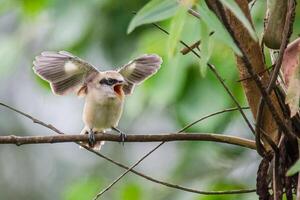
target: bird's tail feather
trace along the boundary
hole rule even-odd
[[[92,146],[87,142],[82,142],[81,144],[90,148],[96,151],[100,151],[102,146],[105,144],[105,141],[96,141],[95,144],[92,145]],[[83,148],[81,145],[80,148]]]
[[[100,151],[102,146],[105,144],[105,141],[97,141],[92,145],[88,143],[90,142],[81,142],[81,144],[90,148],[96,151]],[[81,132],[80,134],[87,134],[89,133],[85,130],[89,129],[85,127]],[[80,146],[80,148],[84,148],[82,147]]]

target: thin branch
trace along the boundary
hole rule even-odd
[[[213,116],[228,112],[235,111],[239,110],[239,108],[230,108],[222,110],[212,113],[200,118],[201,119],[196,120],[193,122],[189,124],[182,128],[179,132],[182,132],[186,130],[196,124],[204,120]],[[241,109],[250,109],[250,107],[241,107]]]
[[[130,171],[135,174],[150,181],[163,185],[167,187],[184,191],[198,194],[205,195],[219,195],[232,194],[236,194],[249,193],[256,192],[256,189],[244,189],[236,190],[216,191],[205,191],[188,188],[180,185],[174,184],[167,182],[162,181],[146,175],[133,169],[130,170]],[[123,164],[111,159],[112,158],[107,157],[100,153],[89,148],[85,146],[84,147],[85,149],[108,161],[124,169],[129,169],[129,167],[124,165]]]
[[[255,4],[256,4],[257,0],[254,0],[250,7],[250,12],[251,12]]]
[[[198,194],[207,195],[217,195],[230,194],[234,194],[249,193],[256,192],[256,189],[244,189],[238,190],[216,191],[203,191],[189,188],[179,185],[174,184],[167,182],[162,181],[146,175],[133,169],[129,170],[135,174],[139,176],[155,183],[163,185],[167,187],[184,191]],[[0,102],[0,105],[5,107],[26,117],[27,118],[31,119],[34,123],[37,123],[49,129],[50,129],[59,134],[64,134],[64,133],[60,131],[52,125],[51,124],[47,124],[30,115],[23,112],[5,104]],[[102,154],[101,153],[79,143],[75,143],[79,145],[80,145],[85,149],[106,160],[115,165],[125,169],[129,169],[129,167],[110,158]],[[222,111],[215,112],[221,114],[221,113],[228,112],[236,110],[237,109],[231,108],[233,109],[226,109],[222,112]],[[209,115],[213,116],[217,114],[213,113]],[[203,120],[207,118],[203,117],[202,121]],[[196,121],[200,122],[200,119]],[[194,121],[193,123],[190,124],[194,124]]]
[[[264,73],[269,72],[269,70],[274,68],[274,65],[271,65],[271,66],[257,73],[259,76],[263,75]],[[254,78],[250,76],[248,77],[247,77],[237,80],[237,82],[241,82]]]
[[[132,171],[134,167],[135,167],[140,163],[147,157],[161,146],[166,142],[162,142],[159,144],[146,154],[135,163],[123,173],[110,184],[100,192],[96,194],[96,195],[93,200],[95,200],[97,199],[107,191],[120,180],[130,171]],[[229,108],[231,109],[227,109],[210,114],[199,119],[189,124],[177,132],[180,133],[181,133],[187,129],[203,120],[216,115],[231,111],[239,110],[239,108]],[[249,109],[249,107],[244,107],[241,109]],[[180,135],[182,134],[177,134]]]
[[[189,48],[184,47],[182,50],[179,51],[183,54],[181,55],[185,55],[189,53],[190,51],[190,49],[195,49],[196,48],[199,52],[200,50],[200,48],[199,47],[201,43],[201,40],[199,40],[193,43],[193,44],[189,46]]]
[[[230,144],[236,145],[252,149],[256,149],[254,141],[233,136],[221,134],[194,133],[180,133],[182,134],[174,133],[168,133],[164,134],[157,134],[139,135],[128,134],[124,141],[125,142],[157,142],[162,141],[166,142],[177,141],[211,141]],[[88,135],[78,135],[80,134],[73,135],[69,135],[65,134],[63,135],[37,136],[17,136],[13,135],[7,136],[0,136],[0,144],[15,144],[19,146],[26,144],[35,144],[54,143],[77,142],[88,142]],[[123,142],[119,135],[106,133],[98,133],[94,135],[96,141],[100,141]]]
[[[188,11],[188,13],[199,19],[201,19],[200,14],[191,8],[189,8]]]
[[[41,125],[42,126],[46,127],[59,134],[64,134],[52,125],[51,124],[47,124],[43,122],[36,118],[35,118],[28,114],[16,109],[17,108],[14,108],[6,104],[0,102],[0,105],[9,109],[15,112],[20,114],[21,115],[26,117],[27,118],[28,118],[34,122],[32,123],[36,123]]]
[[[222,85],[233,101],[236,105],[238,109],[246,123],[253,134],[254,135],[255,135],[255,131],[248,119],[243,111],[242,107],[239,104],[237,100],[234,96],[233,94],[227,86],[224,81],[220,75],[217,71],[214,65],[207,63],[207,64],[209,68],[214,74],[218,80]],[[162,28],[162,27],[155,23],[152,23],[152,25],[153,25],[160,30],[166,34],[169,35],[169,32]],[[189,50],[198,58],[202,58],[201,57],[197,52],[192,49]],[[180,40],[179,42],[187,48],[190,48],[184,41]],[[192,10],[191,8],[190,10]],[[194,12],[196,12],[195,10]]]
[[[114,185],[122,178],[128,173],[135,167],[140,163],[153,152],[165,143],[163,142],[162,142],[146,154],[136,162],[129,168],[116,179],[104,189],[93,198],[93,200],[96,200],[107,191]]]
[[[193,43],[193,44],[189,46],[189,48],[184,47],[182,50],[179,51],[183,54],[181,55],[185,55],[189,53],[190,51],[190,49],[194,49],[196,48],[200,51],[199,47],[201,43],[201,40],[199,40]],[[209,34],[209,36],[212,36],[215,32],[213,31],[212,30]]]
[[[277,58],[275,66],[267,88],[267,93],[270,94],[274,87],[279,74],[283,59],[283,57],[284,53],[289,41],[290,35],[291,37],[293,22],[293,18],[295,10],[295,1],[293,0],[288,0],[288,6],[286,18],[283,33],[282,38],[282,42],[280,48],[279,54]]]

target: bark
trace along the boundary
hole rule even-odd
[[[224,10],[226,16],[226,20],[220,11],[220,6],[218,6],[219,1],[213,0],[206,0],[208,5],[213,12],[220,18],[227,29],[228,30],[228,25],[232,32],[229,31],[235,38],[240,47],[247,57],[249,61],[254,72],[260,76],[263,86],[266,87],[270,78],[269,74],[265,73],[261,74],[260,72],[265,70],[266,66],[264,62],[264,57],[259,42],[253,40],[247,30],[243,25],[229,10],[225,9]],[[257,112],[261,93],[257,85],[253,80],[247,77],[251,77],[248,72],[246,65],[242,57],[236,56],[237,67],[239,75],[242,80],[242,85],[250,107],[255,119]],[[278,128],[276,123],[267,107],[265,107],[263,115],[263,123],[262,128],[272,139],[277,144],[279,139]],[[240,7],[250,22],[252,23],[248,6],[248,0],[235,0]],[[274,92],[271,92],[270,98],[276,110],[282,118],[282,114],[279,103],[278,103]],[[270,151],[270,147],[266,145],[266,149]]]

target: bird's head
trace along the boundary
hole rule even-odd
[[[95,89],[98,91],[101,91],[101,93],[112,97],[115,96],[119,97],[123,97],[124,96],[123,87],[124,83],[125,85],[125,81],[122,75],[119,73],[115,71],[104,71],[106,72],[101,72],[91,80],[91,84],[88,84],[88,87],[91,87],[92,90]]]

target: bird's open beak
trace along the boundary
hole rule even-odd
[[[120,82],[116,84],[113,86],[113,88],[114,92],[119,96],[123,96],[124,92],[123,93],[123,88],[124,82]]]

